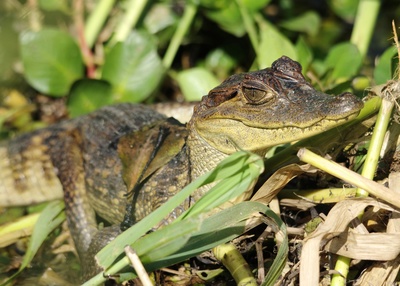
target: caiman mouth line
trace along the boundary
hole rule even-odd
[[[269,121],[264,125],[253,125],[251,121],[246,121],[239,119],[227,119],[223,117],[216,117],[211,120],[226,120],[238,122],[242,124],[251,128],[258,129],[267,129],[271,130],[278,129],[282,130],[289,129],[304,129],[302,130],[312,129],[312,127],[318,127],[331,126],[332,128],[343,123],[351,120],[357,117],[359,112],[358,110],[344,117],[336,118],[338,119],[330,118],[322,118],[317,121],[313,121],[309,124],[303,123],[303,126],[292,124],[288,124],[284,122],[280,125],[276,125],[275,121],[271,125],[275,126],[269,126]]]

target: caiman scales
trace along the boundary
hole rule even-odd
[[[331,96],[315,90],[303,77],[300,64],[286,57],[281,57],[268,68],[258,71],[234,75],[209,92],[194,109],[192,119],[185,125],[163,115],[146,106],[130,104],[120,104],[103,108],[91,114],[67,121],[16,138],[0,144],[0,206],[23,205],[64,197],[69,227],[80,257],[85,257],[92,244],[99,244],[96,214],[122,229],[147,215],[190,182],[213,168],[224,158],[238,150],[248,150],[263,156],[271,146],[300,139],[332,128],[356,116],[362,107],[362,102],[350,93]],[[170,214],[170,220],[177,216],[202,194],[203,188]]]

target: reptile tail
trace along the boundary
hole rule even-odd
[[[45,129],[21,136],[9,141],[1,142],[0,147],[0,207],[18,206],[32,204],[47,201],[54,199],[61,199],[63,196],[62,187],[57,177],[55,169],[48,153],[49,145],[49,139],[53,133],[50,129]]]

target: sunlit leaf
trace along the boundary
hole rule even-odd
[[[307,34],[311,36],[315,36],[318,32],[320,27],[320,21],[321,23],[320,17],[316,12],[312,11],[309,11],[301,15],[285,21],[279,24],[281,26],[289,30],[307,33]]]
[[[112,103],[111,92],[111,87],[109,83],[99,80],[86,79],[76,82],[73,86],[71,92],[68,99],[68,109],[70,117],[76,117],[93,111],[101,107]]]
[[[161,60],[157,54],[156,45],[151,36],[144,32],[132,32],[125,42],[120,42],[113,46],[107,55],[104,63],[102,78],[108,81],[112,86],[113,100],[120,102],[140,102],[147,98],[158,86],[164,74],[164,69],[162,65]]]
[[[260,28],[261,38],[259,50],[259,58],[260,68],[268,67],[277,59],[284,55],[289,57],[294,60],[297,60],[297,53],[294,45],[290,42],[288,38],[281,33],[273,26],[269,23],[265,21],[260,23]]]
[[[238,64],[239,59],[236,58],[228,53],[225,49],[221,48],[217,48],[208,54],[205,60],[205,67],[208,71],[212,71],[216,76],[218,78],[225,78],[229,76],[232,71]]]
[[[376,84],[383,84],[387,82],[389,80],[393,78],[393,75],[397,65],[398,59],[394,59],[395,54],[396,56],[397,51],[395,47],[389,47],[380,57],[376,66],[374,70],[374,79]]]
[[[218,1],[218,5],[215,1],[206,0],[199,2],[209,8],[214,8],[206,11],[206,16],[217,23],[221,28],[230,33],[234,35],[239,37],[244,35],[246,31],[243,22],[242,18],[237,1],[226,1],[226,3],[222,0]],[[243,7],[247,9],[249,13],[254,13],[259,10],[265,7],[271,0],[242,0]]]
[[[24,67],[25,76],[28,82],[36,89],[43,93],[54,96],[63,96],[67,94],[73,82],[83,76],[84,69],[79,48],[70,35],[59,30],[51,29],[44,29],[39,32],[25,32],[21,34],[20,39],[22,60]]]
[[[312,60],[313,56],[311,48],[309,47],[304,39],[304,37],[300,36],[297,41],[296,44],[296,48],[298,57],[298,61],[301,65],[303,69],[303,73],[305,73],[307,71],[310,64]]]
[[[66,0],[39,0],[38,2],[41,9],[49,11],[58,11],[67,12],[68,10],[68,5],[69,5]]]
[[[339,16],[349,22],[353,22],[356,14],[359,1],[349,0],[329,0],[328,3],[335,14]]]
[[[205,12],[205,15],[213,21],[217,23],[222,29],[238,37],[245,35],[245,29],[239,9],[235,1],[230,1],[223,9],[211,10]]]
[[[199,68],[194,68],[182,71],[183,72],[178,73],[177,79],[184,96],[187,101],[197,101],[201,99],[204,95],[208,94],[208,91],[219,84],[219,82],[214,75],[204,68],[198,67]]]
[[[346,43],[342,43],[332,47],[324,63],[326,68],[330,71],[329,82],[338,83],[343,82],[350,79],[356,75],[361,66],[362,62],[362,58],[356,46],[348,42]]]

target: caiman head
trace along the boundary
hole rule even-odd
[[[279,144],[297,140],[322,132],[341,124],[357,115],[364,104],[350,93],[333,96],[317,91],[306,81],[301,72],[301,65],[287,57],[284,56],[274,62],[271,67],[258,71],[234,75],[225,80],[222,84],[213,89],[209,93],[194,110],[194,114],[189,124],[189,128],[211,146],[226,154],[230,154],[241,149],[263,154],[272,146]]]

